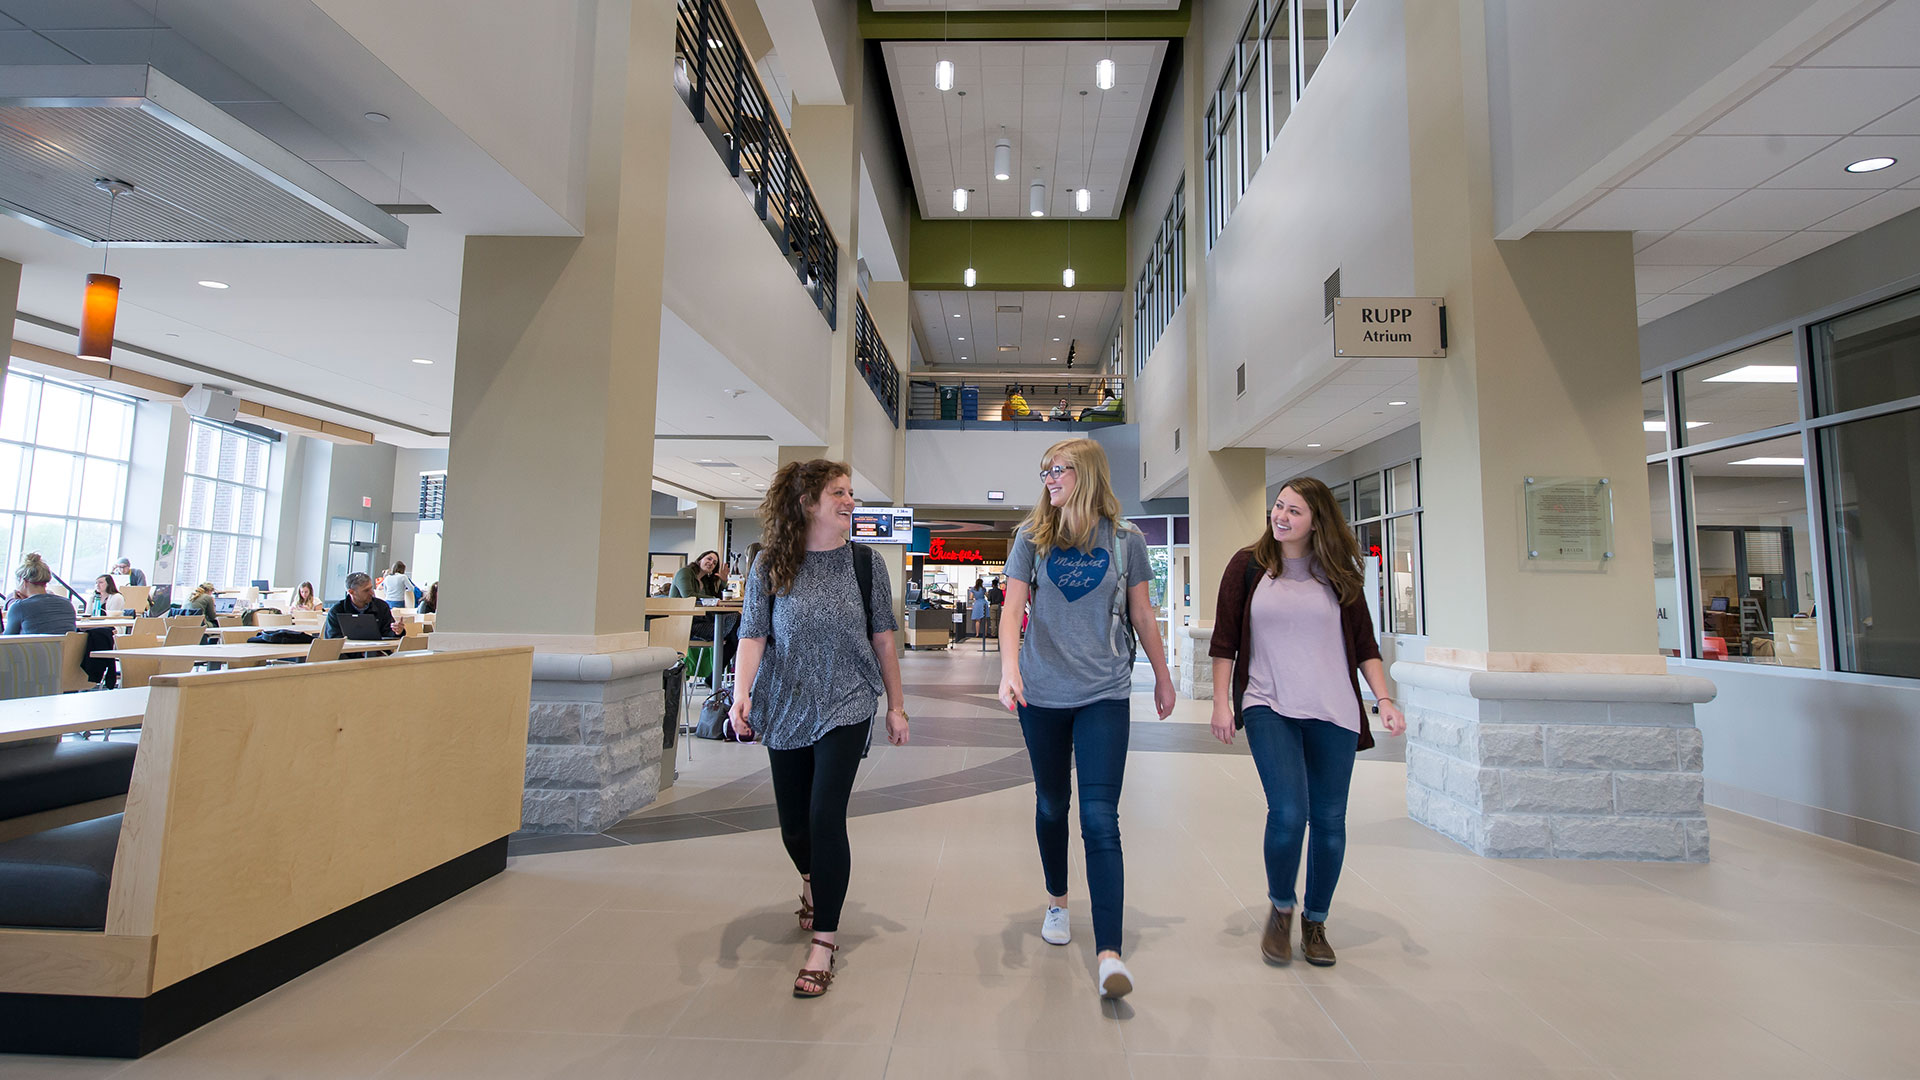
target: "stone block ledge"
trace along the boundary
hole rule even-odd
[[[1396,661],[1389,674],[1402,688],[1421,688],[1479,700],[1625,703],[1637,702],[1697,705],[1713,700],[1718,690],[1710,679],[1689,675],[1611,674],[1543,672],[1491,672],[1449,667],[1416,661]]]

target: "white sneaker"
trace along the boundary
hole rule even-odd
[[[1041,932],[1042,939],[1051,945],[1064,946],[1070,942],[1070,930],[1067,909],[1055,906],[1049,906],[1045,915]]]
[[[1117,999],[1131,992],[1133,985],[1129,971],[1118,957],[1107,957],[1100,961],[1098,972],[1098,983],[1100,995],[1105,998]]]

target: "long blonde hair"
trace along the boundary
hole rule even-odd
[[[1048,468],[1055,458],[1064,456],[1075,469],[1076,485],[1065,506],[1056,508],[1051,503],[1043,482],[1034,507],[1022,524],[1037,553],[1041,555],[1054,548],[1073,548],[1088,553],[1098,540],[1100,523],[1104,518],[1119,530],[1123,521],[1122,506],[1112,490],[1108,460],[1101,445],[1089,438],[1072,438],[1053,444],[1041,458],[1041,468]]]

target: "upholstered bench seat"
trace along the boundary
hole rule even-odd
[[[128,794],[138,743],[130,741],[122,742],[64,741],[0,747],[0,819],[15,818]]]
[[[100,930],[105,927],[111,874],[123,815],[113,815],[38,832],[0,844],[0,926],[63,929]]]

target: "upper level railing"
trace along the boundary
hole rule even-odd
[[[831,327],[837,328],[836,300],[838,248],[803,170],[722,0],[679,0],[673,80],[677,90],[716,149]]]
[[[908,427],[968,426],[974,424],[1097,423],[1121,423],[1126,421],[1126,381],[1123,377],[993,372],[916,372],[909,376]]]
[[[862,376],[885,410],[896,428],[900,425],[899,404],[899,377],[898,370],[867,309],[863,299],[856,294],[855,325],[856,364]]]

